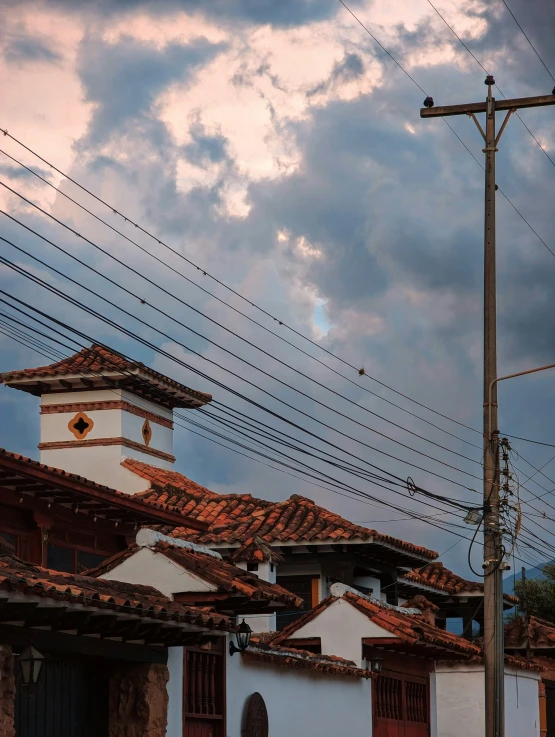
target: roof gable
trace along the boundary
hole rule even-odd
[[[130,584],[139,584],[146,581],[156,583],[157,588],[166,596],[171,599],[174,594],[182,591],[207,593],[217,591],[218,587],[201,576],[196,575],[164,555],[158,555],[155,551],[148,548],[139,548],[131,555],[121,556],[120,561],[105,570],[98,578],[105,580],[125,581]]]
[[[392,606],[343,585],[334,584],[332,595],[270,639],[270,643],[279,644],[294,637],[306,624],[323,615],[324,611],[334,605],[340,599],[349,604],[365,616],[375,625],[387,633],[389,637],[393,636],[405,642],[408,646],[431,645],[458,656],[475,657],[481,656],[481,649],[476,645],[460,637],[427,623],[419,610]],[[382,635],[368,635],[368,639],[377,638]]]
[[[87,573],[96,577],[109,578],[129,575],[135,580],[142,576],[143,581],[149,576],[158,583],[157,576],[164,572],[166,590],[183,601],[194,603],[201,594],[207,594],[203,601],[210,601],[211,594],[217,595],[221,608],[234,608],[234,602],[247,602],[263,606],[295,608],[302,606],[302,600],[279,585],[270,583],[260,578],[255,574],[239,568],[215,555],[211,552],[205,553],[196,549],[172,544],[165,539],[156,541],[148,546],[133,545],[126,550],[116,554]],[[164,558],[171,566],[160,562]],[[150,568],[140,564],[149,562]]]
[[[354,607],[345,599],[341,597],[333,597],[326,606],[321,609],[316,616],[309,619],[291,634],[290,639],[318,637],[322,637],[322,633],[329,631],[334,632],[347,631],[354,637],[388,637],[392,634],[381,625],[376,623],[363,612]]]
[[[83,609],[100,610],[104,613],[113,612],[124,614],[126,618],[142,618],[150,620],[160,620],[170,626],[168,632],[171,636],[171,624],[187,623],[197,627],[218,630],[233,631],[234,627],[229,618],[206,608],[188,607],[174,603],[157,589],[148,585],[117,581],[109,581],[84,575],[55,571],[22,561],[12,556],[2,555],[0,559],[0,598],[6,606],[3,615],[9,612],[10,598],[15,595],[20,603],[30,596],[32,601],[53,600],[79,606]],[[28,626],[32,626],[33,607],[25,618]]]

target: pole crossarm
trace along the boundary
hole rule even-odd
[[[425,118],[446,117],[460,115],[482,113],[487,111],[487,101],[482,102],[449,106],[435,107],[425,107],[420,109],[420,117]],[[501,100],[494,100],[495,111],[513,110],[528,108],[555,105],[555,95],[548,95],[531,97]]]

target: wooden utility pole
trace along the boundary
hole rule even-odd
[[[525,638],[525,649],[526,658],[530,659],[530,648],[529,625],[529,618],[528,605],[526,593],[526,572],[525,567],[521,567],[522,593],[520,603],[520,607],[523,613],[524,617],[526,631]]]
[[[483,488],[484,520],[484,648],[485,678],[485,737],[504,737],[504,639],[502,574],[503,570],[503,544],[500,523],[499,448],[498,427],[496,331],[496,288],[495,191],[495,156],[498,144],[512,113],[519,109],[551,105],[555,104],[555,88],[552,95],[498,101],[491,95],[495,81],[491,75],[484,80],[489,92],[484,102],[435,108],[433,98],[427,97],[420,112],[422,118],[443,117],[466,114],[473,119],[485,142],[485,216],[484,243],[484,394],[483,413],[484,443]],[[496,133],[495,111],[508,111],[500,128]],[[476,113],[486,113],[485,132],[476,117]]]

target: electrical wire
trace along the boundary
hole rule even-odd
[[[118,282],[89,265],[25,224],[0,209],[1,213],[110,283],[172,321],[260,373],[330,411],[398,445],[444,465],[450,465],[412,447],[365,424],[319,400],[237,354],[192,328],[165,311],[135,294]],[[435,442],[380,415],[354,401],[274,356],[211,318],[206,318],[264,354],[349,403],[390,424],[439,448],[480,466],[480,462]],[[163,292],[199,314],[206,317],[203,313],[192,306],[139,271],[128,265],[104,249],[75,231],[66,224],[0,181],[0,184],[43,213],[109,257]],[[76,283],[76,281],[7,239],[0,238],[10,245],[65,278]],[[131,313],[125,313],[152,329],[158,330]],[[122,308],[100,295],[96,295],[111,305],[125,312]],[[183,346],[177,339],[165,334],[167,338]],[[228,371],[226,367],[218,364],[221,369]],[[466,473],[451,465],[450,468]]]
[[[209,441],[214,442],[219,446],[236,453],[251,460],[259,463],[275,471],[279,471],[299,480],[306,481],[306,479],[263,462],[259,460],[217,441],[212,438],[205,435],[174,421],[174,424],[185,429],[194,434]],[[380,504],[374,504],[363,499],[340,493],[335,489],[312,482],[313,486],[329,491],[365,504],[376,507],[380,507]],[[0,333],[26,347],[48,357],[46,354],[41,351],[32,343],[27,343],[10,333],[0,328]],[[413,515],[403,519],[412,520],[422,520],[426,518]],[[450,514],[446,512],[442,514]]]
[[[489,76],[489,72],[474,54],[468,46],[456,32],[454,29],[431,1],[432,0],[427,0],[428,3],[461,44],[476,62],[485,73]],[[555,166],[555,162],[519,114],[515,111],[516,116],[538,146],[553,166]],[[508,99],[502,91],[496,83],[496,88],[504,99]]]
[[[518,209],[511,200],[499,186],[498,189],[499,192],[523,221],[536,236],[544,246],[551,254],[555,259],[555,252],[553,251],[525,217]],[[484,169],[483,165],[479,161],[445,118],[442,118],[443,121],[480,167]],[[343,0],[338,0],[359,23],[370,36],[381,46],[381,44],[367,28],[348,7]],[[398,67],[399,66],[409,79],[414,82],[417,87],[428,97],[428,94],[399,63],[395,58],[394,60]],[[388,51],[388,56],[391,56]],[[476,430],[474,432],[480,432]]]
[[[57,324],[63,325],[63,326],[66,330],[71,331],[83,338],[84,338],[90,342],[101,345],[103,345],[89,336],[78,331],[73,328],[66,323],[62,323],[54,318],[50,316],[46,316],[47,318]],[[45,325],[46,324],[36,318],[36,317],[29,315],[19,308],[13,306],[13,305],[9,305],[14,309],[15,309],[20,312],[21,312],[27,316],[43,325]],[[26,309],[27,308],[35,311],[42,315],[46,314],[36,308],[33,308],[32,306],[25,304]],[[17,298],[12,295],[9,295],[11,299],[22,304],[24,304]],[[445,502],[447,498],[439,497],[438,498],[436,494],[432,496],[443,502]],[[425,491],[427,490],[421,490],[421,493],[427,494],[431,494],[432,493]],[[60,331],[53,328],[54,332],[60,333]],[[184,420],[190,421],[189,418],[182,417],[182,419],[186,419]],[[3,302],[7,304],[4,300],[0,298],[0,302]],[[364,493],[357,490],[356,489],[357,493]],[[71,338],[72,341],[76,342],[75,339]],[[116,367],[120,370],[121,370],[120,366]],[[390,488],[388,487],[382,487],[385,488]],[[130,360],[134,360],[132,359],[127,359]],[[456,501],[455,504],[457,504]]]
[[[414,519],[418,521],[427,521],[433,519],[434,519],[435,515],[425,516],[412,512],[411,510],[407,510],[385,502],[382,500],[378,500],[380,505],[392,507],[393,508],[398,510],[396,511],[404,511],[410,514],[412,519]],[[121,370],[121,366],[114,364],[114,368],[117,368],[120,372]],[[333,492],[335,491],[334,489],[330,489],[327,487],[322,487],[324,488],[328,488],[328,490]],[[439,529],[441,529],[445,530],[446,528],[442,526],[439,526]],[[38,350],[37,352],[41,353],[45,355],[42,351]],[[342,494],[339,495],[343,496],[347,496],[348,495]],[[16,339],[18,343],[22,341]],[[106,382],[106,377],[102,377]],[[13,336],[8,335],[8,337],[12,337],[13,339]],[[52,356],[48,356],[46,357],[52,358]],[[275,468],[272,470],[281,470],[279,469],[275,469]],[[451,524],[447,522],[443,524]],[[206,436],[200,435],[201,437],[205,437]],[[181,425],[179,426],[183,427],[185,426]],[[363,501],[360,498],[359,501]],[[0,330],[0,332],[4,332],[2,331]],[[33,347],[35,350],[37,349]],[[60,357],[58,354],[58,358]],[[205,439],[209,439],[211,438],[207,438]],[[243,454],[241,453],[241,455],[245,455]],[[254,460],[256,459],[252,459],[250,460]],[[293,474],[289,474],[287,475],[291,475]],[[381,488],[385,488],[387,487],[383,487]],[[374,497],[370,497],[368,498],[372,498]],[[376,505],[372,505],[370,506],[374,506]],[[435,525],[433,526],[437,526],[439,525]],[[64,357],[63,354],[62,357]],[[222,446],[225,447],[227,446]],[[266,465],[268,464],[263,464]],[[358,492],[361,493],[363,492]],[[457,526],[459,525],[454,525]]]
[[[4,257],[0,256],[0,261],[16,272],[84,311],[92,315],[119,331],[135,339],[176,363],[198,374],[256,406],[263,408],[260,404],[210,377],[143,338],[84,304],[82,300],[75,299]],[[228,369],[223,369],[228,373],[254,387],[268,396],[323,426],[380,454],[436,476],[466,489],[466,486],[433,471],[421,467],[411,462],[406,461],[366,443],[359,438],[351,436],[278,397],[267,390],[259,387],[245,377]],[[98,297],[164,336],[182,346],[189,352],[222,369],[220,364],[206,357],[144,321],[103,297],[95,293]],[[472,474],[430,456],[430,458],[443,465],[465,474],[474,478],[480,478]],[[66,274],[61,274],[64,278],[76,282]],[[264,411],[279,416],[264,406]],[[369,462],[359,458],[366,464],[378,468]],[[88,289],[84,285],[78,284],[81,289]],[[418,451],[414,451],[424,456],[428,455]],[[289,420],[283,420],[291,424],[296,424]],[[385,472],[392,476],[390,472]]]
[[[235,429],[238,426],[234,423],[230,423],[220,419],[219,423],[232,432],[248,438],[249,440],[253,440],[252,435],[248,432]],[[464,511],[468,511],[468,504],[460,500],[450,499],[451,506],[457,506]],[[290,456],[282,451],[277,451],[267,444],[259,440],[254,439],[259,445],[273,450],[290,459]],[[367,481],[367,476],[364,476],[348,468],[339,466],[342,470],[346,471]],[[426,496],[441,502],[445,501],[442,496],[427,492]],[[321,460],[326,460],[306,451],[301,451]],[[396,484],[391,484],[391,491],[394,493],[400,493],[394,488]],[[387,479],[380,479],[389,483]],[[337,464],[331,464],[337,467]],[[302,465],[307,465],[303,463]]]
[[[124,215],[97,195],[51,163],[10,133],[5,129],[0,128],[0,132],[6,137],[13,141],[80,189],[115,214],[163,247],[170,251],[209,278],[252,307],[256,309],[277,323],[312,345],[355,371],[360,375],[361,369],[355,366],[342,357],[334,353],[270,313],[198,265],[178,251],[172,248],[132,219]],[[437,415],[471,431],[480,434],[481,432],[412,398],[378,379],[363,371],[362,375],[388,390],[421,407]]]
[[[415,515],[411,515],[415,521],[421,521],[426,522],[439,529],[452,534],[459,538],[451,547],[447,549],[449,550],[464,539],[469,540],[471,539],[466,536],[461,534],[452,529],[450,529],[441,525],[431,522],[431,517],[419,517]],[[395,505],[393,505],[378,499],[377,501],[380,505],[390,507],[395,509],[398,511],[403,511],[410,512],[410,510],[405,510]],[[515,556],[517,560],[518,560],[530,566],[541,566],[541,562],[539,563],[531,562],[527,560],[522,557]],[[39,353],[46,355],[35,347],[31,346],[27,346],[26,344],[10,335],[8,335],[9,338],[23,345],[26,345],[26,347],[31,347],[31,349]],[[199,433],[193,433],[208,440],[212,440],[212,439],[203,435]],[[234,450],[218,442],[216,444],[228,449],[229,450]],[[242,456],[244,456],[252,460],[257,460],[245,455],[244,453],[238,453]],[[533,546],[526,544],[526,548],[527,547],[534,550]],[[357,499],[362,503],[369,503],[361,499]],[[271,466],[268,466],[273,469],[277,471],[282,469],[277,469]],[[328,490],[333,492],[335,490],[329,489]],[[289,473],[286,475],[294,475]],[[4,331],[0,330],[5,335]],[[267,463],[262,465],[268,465]],[[178,424],[180,423],[175,423]],[[542,551],[537,551],[540,552]],[[544,561],[547,562],[549,561]]]
[[[177,414],[179,413],[173,413],[176,415],[186,421],[190,421],[189,418],[185,418],[184,416]],[[114,368],[121,370],[119,366],[114,365]],[[56,342],[60,342],[50,336],[50,339],[56,340]],[[76,350],[72,347],[70,347],[70,350]],[[363,493],[358,490],[355,491],[358,493]],[[407,512],[410,510],[402,510]],[[14,308],[19,310],[17,311],[22,311],[17,308]],[[42,324],[43,324],[42,321],[38,321]],[[0,301],[4,302],[4,300],[0,300]],[[55,332],[61,332],[56,330]],[[37,319],[33,317],[32,319]],[[381,503],[382,503],[380,499],[379,501]],[[394,507],[392,507],[396,509],[398,508]],[[390,505],[385,505],[388,506],[392,506]],[[70,339],[73,340],[75,339]],[[274,460],[276,459],[271,459]],[[385,488],[387,487],[382,487]]]
[[[32,169],[0,148],[0,153],[53,189],[59,194],[87,213],[124,239],[142,251],[203,292],[288,345],[363,391],[375,397],[446,434],[460,441],[480,449],[480,446],[459,436],[412,412],[362,385],[301,348],[219,297],[182,273],[160,258],[150,252],[135,241],[85,207]],[[370,379],[374,379],[368,375]]]
[[[532,42],[517,19],[515,15],[505,0],[501,0],[509,12],[522,33],[526,39],[540,61],[551,78],[554,83],[555,81],[555,77],[545,63],[539,53],[536,49]]]
[[[544,446],[548,447],[555,448],[555,444],[549,443],[543,441],[539,441],[526,438],[514,435],[509,433],[503,432],[502,434],[512,439],[530,443]]]

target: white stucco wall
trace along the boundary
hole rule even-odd
[[[353,578],[353,587],[357,589],[362,586],[363,587],[372,590],[372,596],[375,598],[380,599],[381,595],[381,582],[378,578],[366,575],[368,576],[361,576]]]
[[[163,555],[145,547],[140,549],[120,564],[104,574],[101,578],[129,583],[143,584],[153,586],[170,598],[174,594],[182,592],[206,592],[215,591],[217,587],[186,570],[182,566]]]
[[[121,466],[121,462],[125,457],[137,460],[166,469],[172,469],[173,464],[127,447],[115,446],[79,447],[51,450],[41,450],[39,459],[42,463],[74,473],[96,482],[125,493],[132,494],[148,489],[151,485],[145,479]]]
[[[467,665],[447,666],[437,665],[436,672],[431,675],[431,706],[432,722],[431,737],[484,737],[484,670],[482,665]],[[525,671],[507,670],[505,674],[505,737],[539,737],[539,723],[538,674]]]
[[[375,637],[393,637],[392,633],[383,629],[375,624],[345,600],[339,598],[317,616],[294,633],[294,638],[321,637],[321,649],[323,653],[336,655],[355,662],[359,667],[363,667],[362,652],[362,638]]]
[[[157,458],[145,452],[124,446],[114,445],[41,450],[40,455],[41,462],[82,476],[126,493],[134,494],[149,487],[148,482],[121,466],[124,456],[167,469],[174,467],[171,462]],[[112,409],[108,410],[92,410],[85,412],[95,424],[84,440],[121,437],[143,444],[142,429],[145,419],[124,410]],[[111,401],[124,400],[172,421],[173,415],[171,411],[121,390],[80,391],[41,396],[41,405],[96,401]],[[40,442],[74,441],[75,437],[68,428],[68,422],[76,415],[75,411],[41,415]],[[173,453],[173,430],[150,420],[152,435],[149,447],[169,454]]]
[[[41,395],[41,405],[48,405],[81,402],[123,400],[136,405],[143,409],[153,412],[169,420],[172,420],[173,412],[164,407],[137,396],[128,391],[120,389],[114,388],[112,389],[102,389],[86,391],[72,391]]]
[[[283,666],[255,663],[236,654],[227,658],[227,724],[226,737],[241,737],[244,711],[249,696],[256,691],[262,695],[266,704],[269,720],[269,737],[342,737],[346,735],[359,735],[363,737],[371,737],[372,731],[371,704],[371,681],[357,678],[333,677]]]

